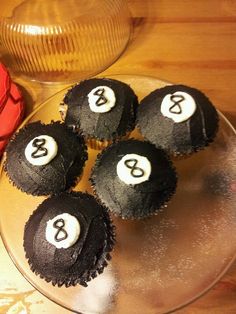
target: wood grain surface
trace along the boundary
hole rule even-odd
[[[108,76],[112,74],[134,74],[152,76],[176,83],[183,83],[200,89],[208,95],[213,102],[228,118],[235,127],[236,125],[236,39],[236,0],[128,0],[134,26],[131,40],[126,50],[117,62],[116,62],[102,74]],[[69,312],[52,303],[32,288],[15,268],[7,254],[1,241],[0,244],[0,314],[7,313],[29,313],[33,314],[44,313],[64,314]],[[176,312],[180,314],[236,314],[236,262],[227,273],[213,289],[196,301],[185,308]],[[26,100],[28,115],[39,103],[68,85],[46,85],[28,81],[20,77],[12,77],[21,87]]]

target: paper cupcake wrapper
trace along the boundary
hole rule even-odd
[[[104,149],[113,143],[114,141],[110,140],[103,140],[103,141],[91,138],[87,138],[89,139],[86,139],[86,142],[89,147],[96,150],[100,150]],[[118,141],[129,139],[128,138],[131,132],[127,132],[124,136],[117,137],[115,141]]]

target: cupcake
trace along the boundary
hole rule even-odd
[[[65,285],[66,287],[73,286],[77,284],[87,286],[87,282],[101,273],[111,257],[110,254],[114,244],[114,228],[107,212],[102,206],[97,203],[93,196],[80,192],[64,193],[51,197],[42,202],[30,217],[25,226],[24,235],[24,248],[31,270],[47,281],[59,286]]]
[[[177,179],[175,171],[171,162],[164,151],[155,147],[156,146],[148,142],[144,142],[130,139],[131,140],[122,141],[111,145],[107,148],[98,156],[94,167],[92,171],[91,180],[95,193],[99,199],[114,215],[119,216],[125,219],[137,219],[149,216],[158,212],[160,208],[164,206],[174,193],[176,189]]]
[[[60,106],[60,113],[67,126],[82,132],[87,142],[91,148],[100,149],[105,147],[112,142],[128,136],[135,126],[136,113],[138,101],[134,91],[126,84],[117,80],[102,78],[92,78],[94,79],[85,80],[74,86],[66,93],[63,102]]]
[[[165,150],[172,155],[176,156],[181,155],[189,155],[207,146],[213,141],[218,129],[218,115],[216,110],[208,98],[200,91],[194,88],[182,85],[171,85],[154,91],[143,99],[138,109],[137,118],[137,123],[138,127],[145,139]]]
[[[46,125],[39,122],[35,122],[25,126],[12,138],[7,147],[6,154],[5,169],[10,180],[14,185],[22,191],[34,195],[46,195],[55,194],[68,189],[75,185],[79,176],[81,175],[87,156],[86,148],[83,137],[79,134],[75,134],[63,124],[59,122],[54,122]]]

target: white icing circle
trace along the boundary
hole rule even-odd
[[[98,113],[103,113],[108,112],[114,107],[116,103],[116,99],[114,91],[109,87],[107,86],[97,86],[96,88],[92,89],[88,95],[88,100],[91,111]]]
[[[143,156],[136,154],[126,154],[117,164],[117,173],[120,180],[121,180],[128,185],[134,185],[139,184],[148,180],[150,176],[151,172],[151,164],[147,158]]]
[[[58,146],[56,142],[53,137],[46,135],[40,135],[31,140],[28,144],[25,149],[25,156],[28,161],[29,162],[33,165],[40,166],[48,164],[57,154],[58,148]]]
[[[195,101],[192,96],[185,92],[179,91],[174,92],[176,93],[171,94],[167,94],[163,99],[161,105],[161,112],[164,116],[173,120],[174,122],[179,123],[187,120],[193,115],[196,110],[196,105]]]
[[[68,248],[72,246],[78,239],[80,234],[80,226],[79,222],[76,217],[71,215],[67,213],[63,213],[56,216],[52,219],[48,221],[47,220],[46,233],[46,240],[55,246],[59,249],[64,248]],[[56,226],[54,224],[55,222]]]

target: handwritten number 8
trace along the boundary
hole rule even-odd
[[[104,88],[101,88],[97,89],[94,93],[94,95],[99,96],[99,97],[96,102],[96,105],[99,106],[103,105],[107,103],[107,100],[105,96],[104,95],[105,90]]]
[[[182,109],[180,105],[181,102],[185,100],[185,98],[181,95],[171,95],[170,100],[174,103],[169,109],[170,112],[176,114],[180,114],[182,113]]]
[[[138,160],[136,159],[127,159],[124,163],[127,168],[131,169],[131,172],[130,172],[133,177],[138,178],[142,177],[144,174],[144,170],[142,168],[138,167],[136,167],[136,166],[138,162]]]
[[[58,229],[55,235],[55,241],[59,242],[66,239],[68,236],[68,235],[65,229],[62,228],[65,226],[65,222],[62,218],[60,219],[56,219],[58,220],[54,221],[53,226],[54,228]],[[64,235],[59,236],[60,233],[63,233]]]
[[[43,148],[44,144],[45,146],[46,140],[44,139],[37,138],[33,141],[32,146],[36,148],[36,150],[32,152],[31,157],[34,158],[38,158],[46,156],[48,153],[47,149],[44,146]]]

